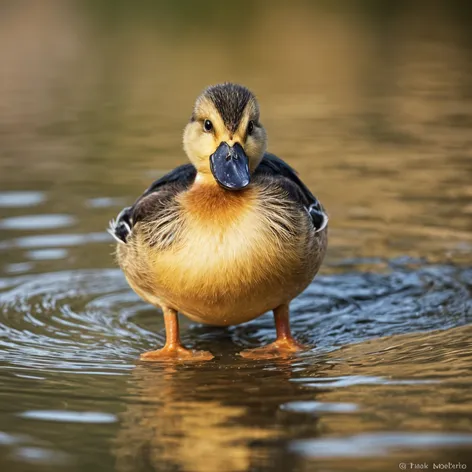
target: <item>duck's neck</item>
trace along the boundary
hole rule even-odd
[[[219,188],[224,191],[226,189],[224,189],[220,186],[219,185],[213,176],[210,172],[204,172],[198,171],[194,182],[192,187],[196,188],[202,185],[206,186],[206,188],[209,188],[214,187]]]
[[[239,216],[252,206],[254,198],[254,190],[250,187],[237,191],[233,191],[225,189],[218,184],[211,174],[205,174],[197,173],[197,177],[187,193],[183,194],[183,203],[186,210],[205,219],[224,218],[231,220]]]

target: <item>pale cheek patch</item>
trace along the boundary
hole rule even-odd
[[[249,138],[246,143],[245,149],[247,154],[252,157],[258,157],[262,155],[264,153],[265,149],[265,144],[263,140],[251,138]]]
[[[200,170],[208,168],[209,170],[209,157],[216,149],[214,136],[213,133],[205,133],[199,129],[200,123],[194,123],[189,126],[193,127],[187,131],[184,136],[184,148],[189,158],[196,167]]]

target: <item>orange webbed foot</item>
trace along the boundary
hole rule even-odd
[[[147,352],[140,355],[140,361],[155,362],[172,360],[175,361],[207,361],[213,359],[214,357],[212,353],[208,351],[191,350],[179,345],[168,345],[161,349]]]
[[[292,338],[281,338],[283,339],[278,339],[274,342],[268,345],[252,349],[248,349],[241,352],[240,354],[243,358],[256,360],[263,359],[268,359],[280,357],[287,357],[296,353],[308,350],[311,347],[302,344]]]

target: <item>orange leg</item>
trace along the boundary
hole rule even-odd
[[[276,341],[268,345],[257,348],[245,350],[240,353],[241,357],[252,359],[264,359],[277,357],[287,355],[307,349],[308,347],[301,344],[296,341],[291,334],[289,318],[289,307],[287,303],[278,307],[274,311],[274,315],[277,337]]]
[[[140,359],[144,361],[176,360],[191,361],[211,360],[214,356],[209,351],[198,351],[186,349],[181,343],[179,331],[179,324],[177,312],[170,308],[163,308],[166,333],[166,342],[164,347],[158,350],[146,352],[140,355]]]

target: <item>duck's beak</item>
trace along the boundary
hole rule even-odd
[[[222,142],[210,157],[210,168],[215,179],[223,188],[230,190],[239,190],[244,188],[250,183],[250,176],[248,163],[248,159],[241,145],[237,143],[230,147],[226,142]]]

